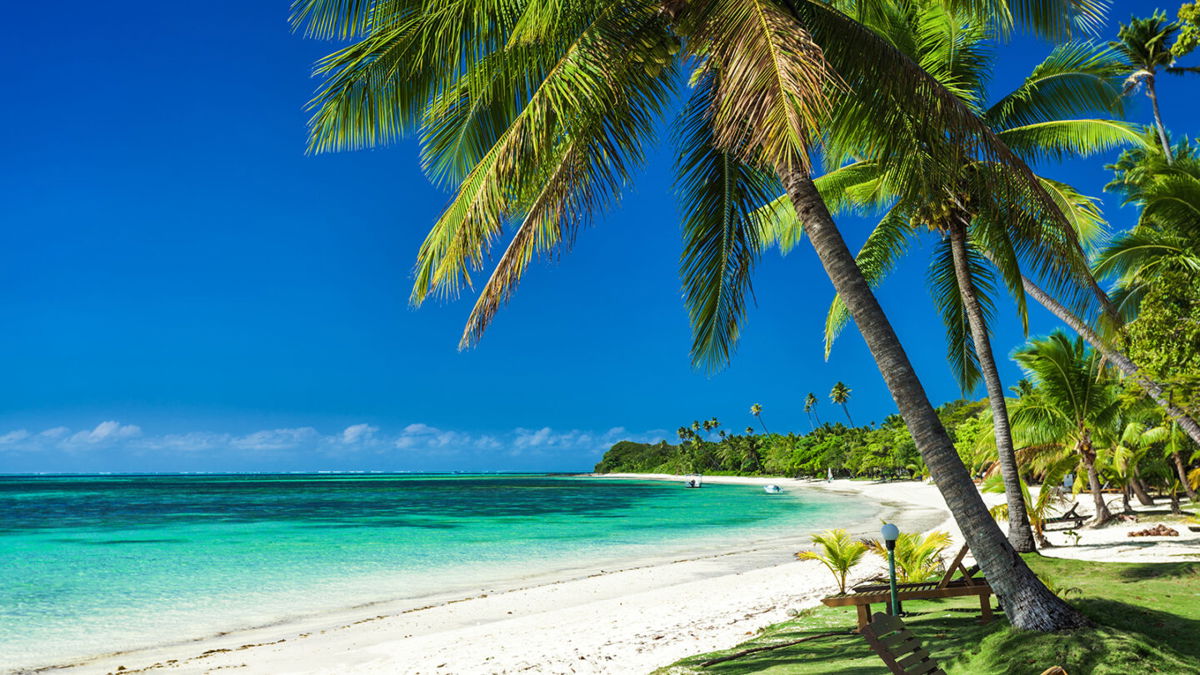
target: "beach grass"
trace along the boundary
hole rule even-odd
[[[978,624],[978,604],[974,598],[907,602],[905,621],[947,673],[1038,673],[1057,664],[1070,673],[1200,673],[1200,560],[1174,563],[1106,563],[1053,558],[1032,554],[1025,557],[1036,573],[1057,589],[1097,624],[1093,629],[1047,634],[1014,631],[1002,618],[987,625]],[[703,668],[701,663],[744,650],[854,628],[854,609],[819,607],[803,612],[794,619],[770,627],[734,649],[689,657],[657,672],[664,673],[708,672],[729,674],[754,673],[864,675],[888,672],[860,635],[849,634],[822,638],[783,648],[755,653]]]

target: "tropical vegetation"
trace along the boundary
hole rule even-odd
[[[846,529],[832,529],[812,536],[813,544],[820,547],[819,551],[802,551],[795,554],[799,560],[817,560],[832,573],[838,585],[839,593],[845,593],[849,571],[859,563],[868,550],[868,546],[862,542],[854,540]]]
[[[1160,73],[1196,70],[1175,62],[1195,47],[1195,6],[1181,8],[1177,23],[1161,15],[1131,21],[1108,47],[1078,39],[1103,25],[1105,1],[965,2],[938,0],[629,0],[553,2],[474,0],[295,0],[293,24],[311,37],[348,41],[316,66],[322,84],[312,103],[310,149],[319,152],[380,146],[410,132],[421,138],[421,163],[432,181],[454,193],[418,251],[411,301],[455,296],[489,265],[460,344],[475,346],[535,259],[567,252],[580,228],[613,205],[635,180],[662,121],[673,120],[683,241],[679,267],[695,365],[713,372],[731,359],[741,335],[756,264],[767,249],[809,242],[838,297],[829,325],[854,320],[898,408],[883,423],[854,428],[844,383],[830,392],[851,426],[819,421],[812,393],[804,400],[811,430],[804,435],[768,433],[759,403],[750,408],[763,433],[729,434],[715,418],[679,427],[677,445],[617,444],[597,468],[653,466],[673,470],[927,476],[936,483],[1015,627],[1047,631],[1085,626],[1085,616],[1046,588],[994,522],[972,478],[998,472],[1004,484],[1014,540],[1031,534],[1023,481],[1049,480],[1068,464],[1094,498],[1098,524],[1107,519],[1106,483],[1151,500],[1148,488],[1188,495],[1200,430],[1196,420],[1194,331],[1177,325],[1197,311],[1186,290],[1196,288],[1197,176],[1188,139],[1172,143],[1159,111]],[[905,250],[904,239],[923,230],[944,238],[930,283],[953,349],[950,362],[966,391],[982,378],[989,399],[935,409],[872,289]],[[1134,229],[1110,238],[1096,257],[1089,246],[1106,225],[1094,199],[1034,171],[1034,165],[1109,149],[1129,144],[1114,166],[1114,185],[1142,215]],[[1014,298],[1022,323],[1027,296],[1042,304],[1080,336],[1037,338],[1013,354],[1029,376],[1006,397],[989,343],[989,321],[997,321],[989,294],[999,284]],[[985,105],[992,51],[1018,29],[1058,43],[1016,91]],[[832,214],[868,206],[886,213],[857,260],[846,244]],[[1140,87],[1151,97],[1154,121],[1145,134],[1124,120],[1119,95]]]

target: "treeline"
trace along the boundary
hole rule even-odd
[[[655,444],[621,441],[611,447],[593,470],[597,473],[724,473],[824,477],[830,469],[837,476],[906,477],[925,475],[926,468],[907,429],[899,415],[890,415],[880,424],[871,423],[865,426],[847,426],[841,423],[825,423],[805,434],[754,433],[748,427],[745,434],[726,433],[715,418],[678,429],[679,443],[672,444],[665,441]],[[969,467],[973,466],[977,435],[991,423],[982,419],[985,403],[960,400],[942,405],[937,411],[944,425],[961,447],[960,452]]]

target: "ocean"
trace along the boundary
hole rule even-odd
[[[222,632],[293,621],[378,602],[466,595],[531,579],[621,567],[659,559],[704,554],[859,521],[872,515],[875,507],[842,495],[796,490],[772,497],[756,486],[714,485],[691,491],[674,482],[605,480],[543,475],[288,474],[284,475],[178,475],[0,476],[0,671],[67,663],[89,656],[201,638]]]

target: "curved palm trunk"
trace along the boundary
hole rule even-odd
[[[816,187],[805,171],[789,170],[780,172],[781,181],[825,270],[861,332],[927,466],[979,564],[1002,602],[1012,624],[1021,629],[1052,631],[1087,625],[1087,620],[1078,612],[1049,591],[1014,550],[990,514],[933,408],[900,342],[846,245]]]
[[[1131,484],[1134,494],[1142,505],[1147,506],[1152,506],[1156,503],[1150,495],[1144,483],[1141,479],[1136,464],[1133,468],[1133,474]]]
[[[1102,489],[1095,463],[1096,454],[1091,441],[1090,433],[1085,431],[1083,437],[1075,448],[1083,461],[1088,477],[1089,487],[1093,495],[1095,515],[1092,525],[1098,526],[1110,521],[1113,517],[1104,500]]]
[[[1154,74],[1147,78],[1147,94],[1151,101],[1153,113],[1158,134],[1164,153],[1166,161],[1168,165],[1172,164],[1172,157],[1169,143],[1161,115],[1155,85]]]
[[[1109,346],[1108,342],[1099,337],[1088,325],[1068,309],[1026,277],[1022,276],[1024,290],[1033,298],[1066,324],[1126,375],[1132,379],[1150,395],[1152,399],[1173,418],[1193,441],[1200,445],[1200,424],[1185,411],[1172,404],[1167,398],[1163,387],[1140,372],[1139,367],[1122,352]]]
[[[1009,541],[1018,552],[1032,552],[1037,549],[1028,518],[1027,507],[1022,490],[1004,392],[980,305],[967,260],[966,225],[960,218],[954,218],[950,225],[949,232],[956,278],[969,324],[975,350],[993,414],[993,425],[999,463],[1009,511]]]
[[[1197,495],[1196,491],[1192,489],[1187,477],[1187,473],[1185,465],[1179,452],[1175,450],[1172,454],[1173,463],[1182,486],[1189,499],[1193,504],[1197,502]]]
[[[842,403],[843,410],[848,420],[850,426],[853,427],[854,425],[846,404],[847,403]]]

